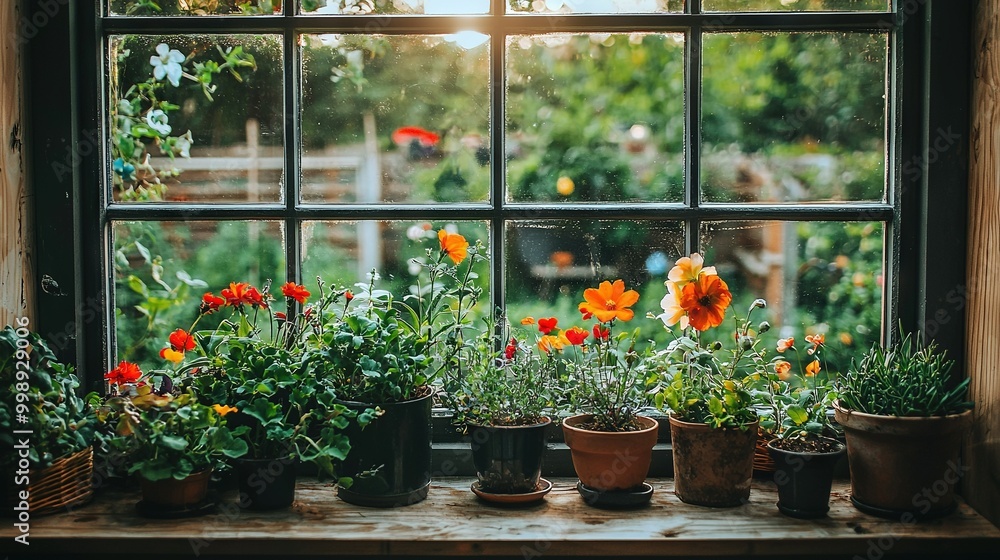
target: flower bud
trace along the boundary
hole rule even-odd
[[[768,332],[770,330],[771,326],[768,321],[764,321],[759,324],[758,328],[758,332],[761,334]]]
[[[718,351],[722,349],[723,345],[721,341],[715,341],[711,346],[711,350],[714,351]]]
[[[753,345],[753,339],[748,336],[741,336],[739,340],[740,347],[744,350],[749,350]]]
[[[754,300],[751,306],[751,310],[758,308],[765,308],[766,306],[766,301],[763,299],[759,298]]]

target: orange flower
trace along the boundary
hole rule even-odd
[[[590,334],[587,330],[574,325],[564,333],[567,340],[574,346],[582,346],[585,340]]]
[[[785,339],[780,339],[777,343],[777,352],[782,353],[790,348],[794,347],[794,337],[790,337]]]
[[[704,331],[711,327],[718,326],[723,322],[726,310],[733,299],[726,283],[719,277],[715,275],[702,275],[698,280],[685,285],[681,294],[681,306],[687,313],[690,325],[697,330]]]
[[[535,324],[535,319],[529,316],[524,318],[520,321],[520,325],[524,325],[526,326]]]
[[[347,302],[348,302],[352,301],[355,297],[355,296],[352,291],[348,290],[344,293],[344,295]]]
[[[704,261],[703,257],[698,253],[694,253],[689,257],[683,257],[677,260],[674,267],[668,272],[668,280],[673,283],[679,290],[689,283],[697,281],[703,275],[717,275],[716,267],[703,267]]]
[[[841,332],[839,335],[839,339],[842,345],[849,346],[853,345],[853,337],[849,333],[845,332]]]
[[[558,320],[553,317],[548,318],[542,318],[538,320],[538,329],[542,334],[547,335],[551,333],[556,327]]]
[[[538,342],[538,349],[547,354],[550,354],[554,351],[561,351],[564,346],[564,342],[559,336],[549,335],[543,335]]]
[[[209,293],[204,294],[201,305],[199,309],[199,314],[208,314],[216,311],[221,307],[226,304],[226,300],[209,292]]]
[[[443,229],[438,231],[441,251],[449,257],[456,265],[462,262],[467,256],[467,252],[469,244],[463,236],[459,234],[452,234]]]
[[[689,319],[684,308],[681,306],[681,291],[675,287],[673,283],[667,283],[668,292],[661,300],[660,304],[665,313],[656,316],[668,327],[671,327],[679,322],[682,329],[686,329],[688,325]]]
[[[134,383],[141,377],[142,373],[138,365],[124,361],[121,361],[116,368],[106,374],[104,378],[118,385],[126,383]]]
[[[817,375],[821,369],[819,360],[815,360],[807,365],[805,369],[805,377],[813,377]]]
[[[791,363],[783,360],[779,360],[774,363],[774,367],[775,371],[780,379],[786,381],[791,378],[790,369],[791,371]]]
[[[184,358],[184,352],[177,351],[171,348],[164,348],[159,353],[160,357],[166,360],[176,364],[181,362]]]
[[[808,349],[807,353],[811,355],[822,345],[825,343],[825,334],[817,334],[815,335],[807,335],[805,338],[806,342],[813,344],[813,348]]]
[[[626,291],[624,281],[618,278],[613,284],[608,281],[603,281],[598,288],[589,288],[584,291],[585,301],[580,303],[579,308],[584,315],[589,313],[596,317],[599,322],[605,323],[618,319],[624,321],[629,321],[634,317],[634,312],[629,307],[638,301],[640,295],[634,290]]]
[[[230,413],[234,412],[238,412],[238,408],[225,405],[215,404],[212,409],[221,416],[225,416]]]
[[[220,293],[222,297],[226,299],[226,304],[234,307],[246,304],[256,307],[260,307],[267,308],[267,304],[262,295],[256,288],[247,283],[241,282],[237,283],[233,282],[228,289],[223,289]]]
[[[285,297],[293,299],[303,305],[311,294],[303,285],[298,285],[292,282],[288,282],[280,288]]]

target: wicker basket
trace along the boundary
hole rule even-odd
[[[33,515],[43,515],[58,512],[70,507],[82,505],[91,499],[93,491],[92,483],[93,473],[93,448],[89,447],[75,453],[59,458],[46,468],[30,471],[29,498],[29,512]],[[15,495],[10,495],[9,502],[15,503]]]
[[[758,431],[758,437],[756,444],[753,461],[753,468],[755,473],[764,474],[774,472],[776,467],[774,462],[771,458],[767,447],[768,443],[776,437],[771,434],[766,434],[762,431]]]

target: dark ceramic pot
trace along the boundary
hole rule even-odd
[[[270,459],[240,459],[236,461],[236,470],[241,507],[257,510],[279,509],[289,507],[294,500],[297,469],[297,459],[290,457]]]
[[[766,447],[775,464],[774,479],[777,486],[779,499],[777,507],[783,514],[793,517],[806,519],[825,517],[829,509],[829,503],[835,466],[845,453],[846,445],[828,438],[820,438],[835,450],[828,452],[798,452],[779,448],[779,440],[771,440]]]
[[[369,507],[398,507],[418,503],[426,498],[431,482],[431,450],[432,436],[431,423],[432,393],[428,392],[426,396],[404,402],[379,404],[341,401],[343,405],[360,412],[366,409],[378,407],[385,412],[362,429],[353,421],[343,433],[349,437],[351,448],[340,470],[340,475],[353,478],[351,487],[338,486],[338,496],[346,502]]]
[[[206,498],[212,470],[208,469],[191,474],[182,480],[171,478],[154,481],[150,481],[140,476],[140,484],[144,503],[150,507],[166,508],[171,509],[191,507],[203,502]]]
[[[541,471],[542,459],[546,445],[546,429],[551,423],[550,419],[544,417],[541,422],[533,425],[519,426],[491,426],[470,424],[470,432],[472,454],[481,490],[493,494],[525,494],[537,491]]]

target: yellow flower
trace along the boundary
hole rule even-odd
[[[226,406],[218,404],[214,404],[212,408],[221,416],[225,416],[232,412],[238,412],[238,409],[235,407]]]
[[[604,323],[618,319],[622,321],[630,321],[634,316],[634,312],[629,307],[638,301],[640,295],[634,290],[625,290],[624,280],[618,279],[613,282],[603,281],[598,288],[589,288],[584,291],[585,301],[579,304],[579,310],[585,315],[591,314],[596,317],[598,321]]]
[[[723,384],[724,384],[725,389],[732,392],[736,390],[736,384],[731,380],[725,380]]]
[[[674,267],[669,271],[668,276],[669,281],[673,283],[678,290],[682,289],[686,284],[696,281],[702,275],[717,275],[716,267],[703,267],[704,261],[703,257],[698,253],[694,253],[689,257],[683,257],[677,260]]]
[[[575,191],[575,186],[574,181],[570,178],[566,176],[561,176],[557,181],[557,186],[556,184],[557,191],[560,195],[567,196],[571,195]]]
[[[805,369],[805,377],[813,377],[817,375],[820,370],[821,372],[821,366],[819,360],[815,360],[807,365]]]
[[[184,351],[177,351],[170,348],[163,348],[160,353],[161,357],[173,363],[180,363],[184,358]]]

